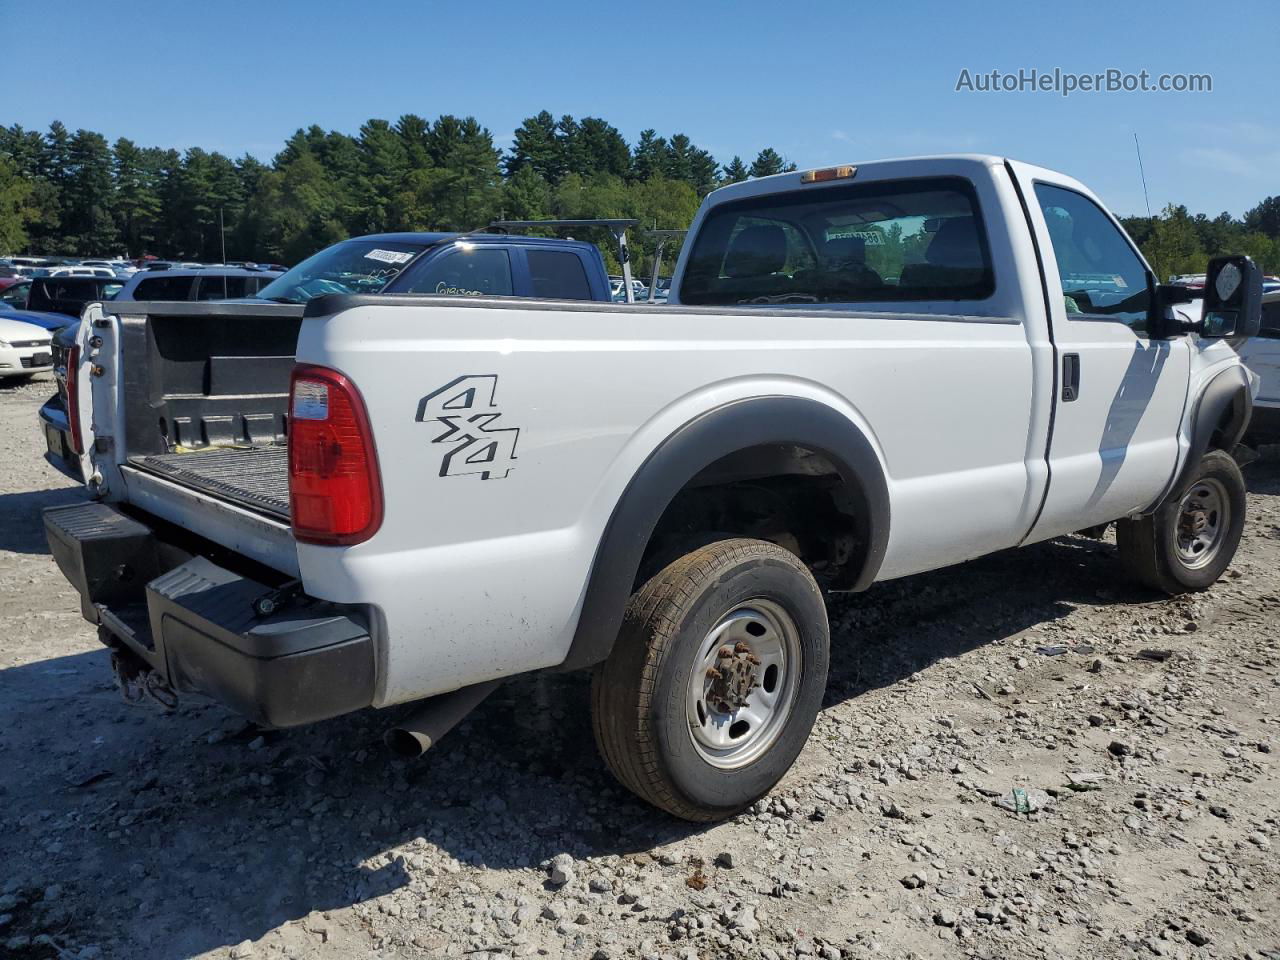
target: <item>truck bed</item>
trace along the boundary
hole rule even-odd
[[[131,457],[129,462],[134,467],[160,476],[182,485],[287,521],[290,515],[289,503],[287,445],[246,446],[157,454]]]

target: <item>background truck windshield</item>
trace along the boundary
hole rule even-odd
[[[355,239],[338,243],[323,250],[289,270],[259,291],[258,298],[300,303],[322,295],[340,293],[378,293],[411,261],[429,245],[426,241],[420,243],[367,239]]]
[[[699,231],[682,284],[681,301],[689,304],[716,305],[787,303],[832,303],[984,299],[993,293],[994,281],[984,228],[972,186],[961,178],[941,178],[804,189],[725,203],[711,210]]]

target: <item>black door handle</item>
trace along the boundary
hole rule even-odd
[[[1078,399],[1080,386],[1080,355],[1076,353],[1068,353],[1063,355],[1063,381],[1061,397],[1063,402],[1071,402]]]

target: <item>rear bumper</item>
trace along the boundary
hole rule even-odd
[[[165,678],[175,690],[205,694],[253,720],[275,726],[293,726],[344,714],[370,705],[374,693],[375,659],[367,619],[361,608],[333,604],[296,594],[279,603],[274,613],[259,615],[254,601],[288,596],[276,586],[231,571],[159,534],[151,526],[100,502],[48,509],[44,513],[46,534],[54,560],[81,596],[83,616],[104,628],[112,643],[127,648]]]
[[[55,469],[80,483],[84,482],[80,464],[80,459],[71,448],[70,439],[70,429],[63,402],[59,395],[53,395],[40,409],[38,417],[46,444],[45,458]]]

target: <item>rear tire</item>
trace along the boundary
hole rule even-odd
[[[1238,465],[1227,453],[1214,449],[1203,456],[1189,483],[1180,494],[1170,497],[1152,515],[1117,522],[1117,540],[1121,561],[1133,579],[1170,595],[1206,589],[1219,579],[1233,559],[1242,536],[1246,509],[1246,487]]]
[[[737,538],[714,542],[675,559],[646,582],[629,600],[621,630],[609,658],[595,670],[592,686],[593,723],[598,749],[619,782],[647,802],[685,820],[708,823],[734,816],[770,790],[790,768],[806,742],[824,695],[829,657],[829,629],[822,595],[810,572],[794,554],[769,542]]]

